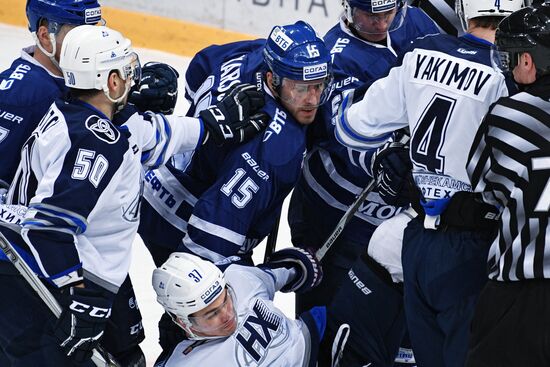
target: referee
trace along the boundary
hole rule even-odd
[[[489,281],[481,294],[473,321],[467,367],[550,366],[550,233],[548,225],[550,202],[550,4],[525,8],[514,13],[501,22],[496,34],[496,46],[508,57],[510,70],[523,92],[510,97],[502,98],[491,108],[480,127],[469,155],[467,169],[474,189],[483,193],[484,201],[502,207],[499,234],[490,249],[488,260]]]

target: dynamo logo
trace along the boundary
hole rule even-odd
[[[310,80],[318,79],[326,77],[328,74],[328,67],[327,63],[323,63],[318,65],[308,66],[303,68],[303,80],[307,81]]]
[[[109,144],[115,144],[119,140],[120,134],[119,130],[107,119],[103,119],[95,115],[91,115],[86,121],[85,124],[86,128],[90,131],[99,139]]]

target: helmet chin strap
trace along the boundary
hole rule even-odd
[[[57,68],[61,73],[61,69],[58,62],[55,58],[56,49],[56,45],[55,34],[50,32],[49,35],[50,41],[52,45],[52,52],[48,52],[42,45],[36,33],[37,32],[32,32],[32,35],[36,45],[50,60],[56,69]]]
[[[110,96],[110,92],[107,85],[103,85],[103,91],[105,95],[114,105],[115,109],[114,113],[120,112],[124,107],[125,105],[123,102],[124,99],[128,94],[130,90],[131,86],[131,82],[125,84],[125,89],[123,94],[119,97],[115,99]]]
[[[169,314],[172,319],[178,326],[184,330],[190,340],[211,340],[216,339],[225,338],[225,336],[203,336],[195,334],[192,330],[192,325],[190,321],[186,320],[175,315],[170,312],[169,313]]]

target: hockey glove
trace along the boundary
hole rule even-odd
[[[93,349],[98,345],[103,334],[109,317],[111,313],[111,300],[104,296],[100,291],[91,289],[72,287],[67,290],[69,294],[61,300],[63,310],[54,328],[54,335],[59,341],[61,347],[66,355],[77,363],[81,363],[91,358]]]
[[[376,183],[376,188],[379,194],[387,204],[398,206],[403,206],[409,204],[410,200],[409,195],[409,180],[412,164],[409,155],[409,148],[405,145],[399,142],[387,142],[376,151],[372,157],[372,165],[371,169]]]
[[[216,144],[220,146],[226,143],[241,143],[249,139],[262,130],[267,126],[267,117],[263,113],[261,116],[255,115],[264,105],[264,98],[263,93],[257,90],[255,86],[248,84],[241,84],[232,89],[220,102],[200,112],[199,116],[206,128],[208,132],[205,142],[210,135]]]
[[[275,252],[271,255],[270,259],[264,266],[273,269],[280,268],[295,269],[297,274],[295,278],[281,289],[282,292],[293,292],[302,293],[308,291],[317,286],[321,282],[323,273],[320,262],[316,260],[315,256],[311,251],[296,247],[290,247]]]
[[[139,85],[132,92],[129,98],[129,102],[135,104],[141,112],[150,111],[157,113],[162,113],[168,115],[173,113],[176,104],[178,92],[178,79],[179,75],[177,71],[168,64],[153,62],[148,62],[143,66],[141,79]]]

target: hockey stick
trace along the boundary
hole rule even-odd
[[[334,229],[320,248],[315,252],[315,256],[318,261],[322,260],[330,248],[339,236],[345,227],[351,220],[357,211],[359,207],[364,201],[369,193],[374,189],[376,181],[373,179],[361,192],[349,208],[346,211]]]
[[[62,312],[61,307],[53,295],[24,261],[6,238],[3,233],[0,232],[0,246],[5,255],[12,263],[23,277],[36,292],[56,317],[59,318]],[[100,346],[97,346],[94,350],[91,358],[93,363],[99,367],[121,367],[119,363]]]
[[[268,236],[266,243],[266,247],[263,262],[266,263],[270,260],[269,259],[274,251],[276,246],[277,236],[278,238],[278,232],[280,220],[280,214],[277,218],[276,222],[275,222],[271,231]]]
[[[351,205],[346,211],[334,229],[320,248],[315,252],[315,256],[318,261],[322,260],[330,248],[334,243],[346,226],[351,220],[357,211],[359,207],[364,201],[370,192],[375,188],[376,181],[374,178],[359,194],[355,200]],[[399,141],[400,143],[407,144],[410,138],[408,135],[403,135]]]

